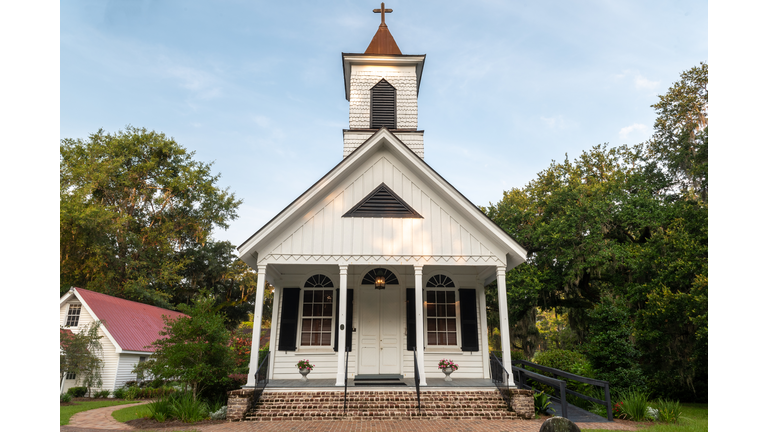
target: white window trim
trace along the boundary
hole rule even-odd
[[[77,302],[68,303],[67,312],[64,318],[63,328],[73,328],[77,329],[80,325],[81,319],[83,316],[83,310],[85,309],[82,304],[83,303]],[[72,306],[79,306],[80,311],[78,317],[77,325],[72,326],[68,326],[67,323],[69,320],[69,316]]]
[[[423,345],[425,348],[425,352],[431,353],[442,352],[459,353],[463,352],[461,349],[462,344],[461,333],[461,314],[458,287],[451,288],[443,287],[430,287],[428,288],[424,288],[423,314]],[[456,316],[456,323],[457,345],[428,345],[428,336],[427,311],[426,307],[427,303],[427,291],[451,291],[455,292]]]
[[[334,339],[336,320],[336,304],[337,300],[336,289],[335,287],[316,287],[314,288],[301,288],[300,293],[299,311],[297,327],[297,335],[296,352],[313,353],[336,353],[333,349],[334,345]],[[332,304],[331,327],[331,340],[329,346],[309,346],[311,345],[305,346],[301,344],[301,340],[303,321],[304,317],[303,313],[304,307],[304,292],[308,290],[315,291],[331,290],[333,298]]]

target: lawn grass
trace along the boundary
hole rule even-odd
[[[703,432],[708,431],[708,404],[699,404],[683,403],[681,419],[679,424],[671,424],[659,423],[647,428],[639,429],[643,432]],[[584,431],[589,431],[596,432],[609,431],[605,429],[581,429]]]
[[[137,403],[137,401],[113,401],[107,399],[92,401],[82,401],[72,402],[77,405],[60,406],[60,425],[67,425],[71,417],[76,413],[93,409],[112,406],[127,404]]]
[[[148,405],[144,404],[146,405],[142,405],[131,407],[129,407],[117,410],[112,413],[113,418],[120,422],[125,422],[136,419],[148,417],[151,415]]]

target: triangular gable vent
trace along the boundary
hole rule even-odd
[[[419,214],[402,199],[383,183],[354,206],[346,213],[341,217],[360,217],[383,218],[424,218]]]

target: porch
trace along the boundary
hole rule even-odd
[[[266,388],[270,390],[281,390],[285,389],[296,390],[339,390],[335,379],[313,379],[303,382],[299,379],[294,380],[286,379],[276,379],[268,381]],[[451,381],[447,381],[439,379],[430,379],[427,387],[422,386],[420,391],[428,391],[434,388],[493,389],[497,388],[491,379],[475,378],[455,378]],[[349,379],[347,385],[349,388],[372,389],[415,389],[416,385],[414,378],[400,378],[396,383],[386,384],[373,384],[357,382],[353,379]]]

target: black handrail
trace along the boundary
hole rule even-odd
[[[262,361],[257,370],[255,374],[255,386],[253,405],[255,406],[258,402],[260,398],[262,393],[268,382],[268,372],[270,352]]]
[[[566,381],[544,376],[512,365],[513,375],[514,380],[514,373],[518,372],[518,381],[516,381],[517,388],[530,389],[536,391],[532,387],[527,385],[527,380],[530,379],[541,382],[550,386],[559,388],[560,392],[560,396],[559,398],[552,395],[550,397],[561,404],[561,416],[568,419],[568,404],[566,398]]]
[[[519,379],[515,381],[521,387],[531,388],[526,383],[528,377],[537,381],[547,384],[546,380],[555,380],[559,388],[560,386],[561,399],[565,400],[565,395],[570,394],[579,398],[606,406],[607,410],[607,420],[613,421],[613,410],[611,404],[609,382],[581,376],[557,369],[540,365],[524,360],[512,360],[512,363],[530,367],[537,369],[541,371],[553,374],[555,378],[548,377],[526,370],[521,367],[517,367],[513,366],[513,370],[518,370]],[[556,379],[560,377],[604,388],[604,400],[597,399],[566,388],[568,383],[564,380]],[[563,406],[563,417],[566,417],[567,401],[564,404],[561,400],[561,406]],[[533,375],[540,378],[538,379],[534,378]]]
[[[345,386],[344,393],[344,415],[346,415],[347,405],[347,392],[348,384],[347,386],[348,376],[348,368],[349,352],[351,351],[351,347],[347,346],[346,348],[345,346],[345,354],[346,358],[345,361],[345,365],[344,386]]]
[[[420,415],[421,402],[420,399],[420,376],[417,356],[417,352],[414,348],[413,354],[414,352],[414,371],[415,383],[417,399],[417,408]]]
[[[509,387],[509,374],[505,369],[502,362],[492,351],[490,354],[490,359],[491,379],[496,386],[503,399],[508,410],[512,411],[511,398]]]

